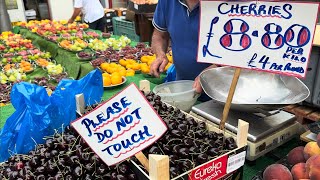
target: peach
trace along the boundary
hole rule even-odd
[[[316,140],[317,138],[317,144],[320,148],[320,133],[318,134]]]
[[[288,162],[292,165],[294,165],[298,163],[305,163],[306,159],[305,161],[304,154],[304,147],[302,146],[298,146],[300,147],[297,147],[293,149],[288,153],[288,158],[287,156]]]
[[[318,145],[317,146],[317,142],[310,142],[308,143],[307,143],[304,149],[304,154],[305,160],[307,160],[312,156],[316,155],[320,155],[320,149]]]
[[[317,169],[312,169],[309,174],[310,178],[310,180],[320,180],[320,169],[319,168]]]
[[[281,164],[273,164],[269,166],[265,169],[265,170],[263,174],[263,180],[273,180],[277,179],[278,180],[293,180],[291,173],[288,168]]]
[[[299,163],[295,165],[294,165],[291,170],[292,175],[294,180],[304,179],[308,179],[309,177],[309,175],[306,169],[306,163]]]
[[[306,165],[306,169],[309,174],[310,177],[310,172],[313,170],[318,169],[316,170],[320,170],[320,155],[316,155],[311,157],[307,160]]]

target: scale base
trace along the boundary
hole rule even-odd
[[[300,131],[300,129],[301,125],[297,122],[292,122],[292,123],[283,128],[278,130],[272,134],[269,135],[257,141],[253,142],[249,140],[248,141],[248,146],[247,150],[246,159],[250,161],[253,161],[271,151],[295,137]],[[196,117],[205,121],[209,121],[207,119],[193,112],[190,112],[191,115]],[[235,138],[236,138],[236,134],[234,132],[227,129],[226,132],[228,134]],[[218,128],[220,126],[216,123],[211,123]],[[249,123],[249,127],[250,129],[250,125]]]

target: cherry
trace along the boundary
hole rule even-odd
[[[219,153],[219,149],[217,148],[209,148],[208,153],[210,156],[217,156]]]
[[[127,179],[124,175],[120,174],[117,175],[117,180],[127,180]]]
[[[170,175],[172,178],[178,176],[180,173],[178,168],[174,167],[170,167],[170,171],[169,169],[170,173]]]
[[[189,148],[189,152],[193,154],[200,153],[200,149],[198,148],[199,147],[193,146]]]
[[[119,167],[119,172],[123,174],[128,174],[129,170],[128,166],[124,164],[121,164]]]
[[[137,178],[138,177],[134,174],[132,173],[128,175],[127,178],[129,180],[136,180]]]
[[[73,171],[73,175],[76,177],[81,177],[82,173],[83,173],[81,167],[77,166]]]
[[[187,125],[183,124],[179,124],[178,126],[178,130],[182,132],[183,133],[187,131],[188,129]]]
[[[204,154],[200,154],[199,156],[198,154],[197,161],[201,164],[202,164],[208,161],[208,155]]]
[[[46,178],[42,173],[40,176],[39,174],[36,178],[36,180],[46,180]]]
[[[181,155],[181,157],[188,157],[189,153],[189,149],[187,148],[182,148],[180,149],[179,150],[179,155]]]
[[[183,142],[184,145],[188,147],[195,145],[194,144],[194,142],[190,139],[184,139]]]
[[[171,129],[171,133],[174,137],[178,138],[182,138],[183,134],[184,133],[178,130],[173,129],[172,131]]]
[[[149,149],[149,154],[161,154],[161,150],[156,146],[152,146],[150,150]]]
[[[173,148],[173,153],[178,154],[180,149],[181,149],[180,145],[174,145]]]

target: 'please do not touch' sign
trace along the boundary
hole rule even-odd
[[[307,70],[307,65],[311,50],[319,6],[319,2],[289,2],[279,1],[275,2],[269,1],[215,1],[201,0],[201,6],[200,29],[199,33],[198,62],[211,63],[249,69],[264,71],[298,77],[305,77]]]
[[[72,122],[72,125],[93,150],[106,164],[110,166],[120,162],[134,155],[155,142],[157,140],[166,132],[167,128],[165,124],[139,90],[134,84],[131,84],[117,95],[106,102],[90,113]]]

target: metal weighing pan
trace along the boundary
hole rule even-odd
[[[267,112],[280,109],[286,105],[295,104],[304,101],[309,96],[310,92],[306,85],[296,77],[286,76],[250,70],[242,69],[233,99],[231,109],[249,112]],[[215,68],[204,71],[200,76],[201,85],[205,93],[214,100],[223,105],[225,104],[234,74],[235,69],[230,67],[222,67],[218,68]]]

